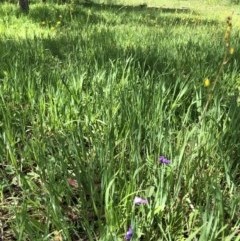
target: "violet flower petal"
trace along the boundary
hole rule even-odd
[[[171,161],[164,157],[165,156],[160,156],[159,158],[159,162],[165,164],[170,164]]]
[[[137,205],[144,204],[148,204],[148,203],[147,199],[142,199],[144,198],[138,197],[136,196],[134,199],[134,204]]]
[[[130,225],[129,229],[126,234],[125,237],[126,240],[130,240],[131,239],[133,234],[133,231]]]

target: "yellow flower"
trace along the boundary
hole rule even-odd
[[[229,52],[231,56],[232,55],[234,54],[234,48],[230,48]]]
[[[207,77],[204,82],[204,86],[207,87],[210,85],[210,81]]]
[[[59,21],[58,20],[57,25],[60,25],[61,23],[61,21]]]

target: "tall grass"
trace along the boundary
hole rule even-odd
[[[240,119],[238,102],[239,70],[239,50],[236,29],[232,30],[231,45],[235,51],[222,71],[205,115],[200,126],[199,121],[208,99],[210,88],[204,86],[204,79],[209,77],[211,85],[218,72],[225,50],[224,34],[226,27],[225,23],[193,13],[164,13],[157,9],[121,8],[102,6],[81,7],[68,5],[60,6],[49,4],[45,6],[32,5],[28,16],[21,16],[16,7],[6,5],[0,14],[6,19],[0,22],[0,27],[6,29],[0,39],[1,62],[0,71],[0,112],[1,204],[0,211],[4,240],[123,240],[129,225],[133,227],[133,240],[240,240],[239,231],[240,198],[239,191],[239,127]],[[133,200],[136,195],[148,199],[148,205],[133,206]],[[164,155],[172,161],[169,166],[158,162],[159,155]],[[25,32],[27,24],[34,27]]]

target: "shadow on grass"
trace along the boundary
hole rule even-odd
[[[31,39],[13,40],[8,40],[0,39],[1,52],[7,53],[2,61],[3,63],[0,70],[0,77],[3,76],[3,71],[9,69],[17,59],[20,63],[19,68],[27,71],[30,68],[36,69],[44,76],[40,77],[47,83],[52,80],[51,72],[58,67],[58,63],[64,64],[70,61],[73,65],[77,63],[79,68],[90,73],[94,68],[90,67],[96,65],[100,68],[107,68],[111,66],[111,62],[117,60],[121,59],[123,62],[130,57],[134,58],[134,63],[138,69],[140,69],[143,74],[147,72],[158,74],[171,70],[169,74],[173,80],[179,73],[183,74],[197,72],[193,68],[192,59],[184,55],[179,57],[177,54],[170,50],[163,51],[159,49],[158,45],[153,45],[143,46],[139,45],[121,46],[114,32],[111,28],[101,28],[100,32],[97,25],[91,23],[91,30],[88,30],[88,26],[81,27],[81,19],[79,28],[82,28],[82,32],[77,31],[70,34],[62,33],[53,37],[43,38],[35,37],[32,41]],[[206,55],[206,62],[211,62],[213,69],[217,68],[219,62],[214,51]],[[193,51],[196,52],[196,45],[190,43],[187,46],[189,52]],[[37,19],[41,17],[37,9],[36,14],[32,13],[29,15]],[[82,15],[82,19],[86,17],[86,12],[80,8],[79,10]],[[51,16],[51,11],[41,8],[41,11],[46,11],[46,16]],[[97,15],[94,21],[98,21]],[[185,52],[185,48],[181,52]]]
[[[90,6],[95,8],[99,8],[99,7],[103,8],[107,10],[115,10],[119,11],[123,10],[131,12],[132,11],[151,11],[156,11],[164,13],[184,13],[188,14],[190,13],[194,13],[194,11],[189,8],[183,7],[180,8],[176,7],[177,8],[164,7],[148,6],[147,4],[131,5],[113,4],[102,4],[90,3],[92,4],[86,3],[81,4],[84,6]]]
[[[35,21],[48,21],[55,22],[59,20],[59,16],[61,16],[62,20],[70,22],[73,19],[79,21],[79,25],[86,23],[87,21],[92,24],[96,24],[103,23],[111,25],[115,25],[119,23],[124,24],[137,23],[142,25],[151,26],[157,24],[165,26],[168,26],[180,24],[187,24],[196,26],[196,24],[201,25],[218,25],[219,23],[217,20],[201,19],[197,13],[190,9],[186,8],[177,8],[149,7],[138,5],[139,6],[117,5],[98,4],[92,3],[83,3],[81,4],[67,4],[61,5],[51,4],[47,5],[41,4],[32,5],[28,16]],[[110,18],[106,13],[114,14],[116,16]],[[117,22],[120,17],[124,16],[124,18]],[[155,23],[151,22],[151,20],[155,20]]]
[[[240,107],[238,103],[239,101],[239,93],[237,90],[236,92],[231,98],[229,102],[228,109],[229,107],[229,120],[225,134],[222,139],[221,151],[225,152],[229,155],[231,159],[229,164],[228,165],[230,164],[231,168],[231,173],[227,173],[231,176],[233,182],[237,184],[239,187],[240,183],[240,161],[239,163],[240,157],[240,144],[239,140],[240,132]]]

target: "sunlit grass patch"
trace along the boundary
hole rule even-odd
[[[6,37],[17,39],[17,38],[24,39],[28,38],[41,37],[45,38],[49,36],[54,36],[55,34],[56,33],[49,28],[43,28],[41,23],[38,23],[30,21],[26,17],[21,18],[21,21],[20,19],[13,16],[9,16],[10,20],[6,23],[4,19],[0,20],[0,34]]]
[[[55,36],[58,32],[63,23],[62,20],[61,9],[64,9],[59,7],[55,8],[51,5],[50,10],[52,10],[51,14],[46,16],[40,12],[41,18],[35,18],[34,12],[36,11],[39,12],[39,7],[42,7],[37,5],[33,5],[30,12],[28,16],[21,16],[17,6],[13,6],[9,7],[7,4],[2,6],[2,11],[5,9],[6,12],[1,16],[3,16],[0,21],[0,34],[4,35],[7,37],[24,39],[28,38],[32,39],[35,37],[46,38]],[[44,9],[49,8],[45,6],[42,11],[46,11]]]

